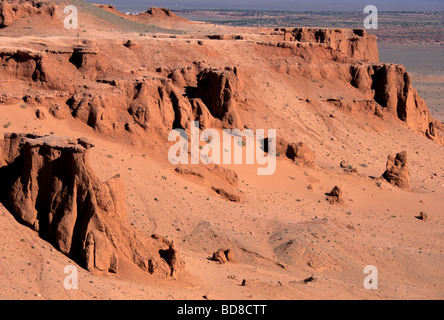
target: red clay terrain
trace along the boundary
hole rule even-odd
[[[433,118],[426,104],[415,89],[404,66],[379,62],[377,38],[363,30],[305,28],[235,28],[188,21],[165,9],[153,8],[138,15],[125,15],[111,7],[83,2],[2,0],[0,10],[0,299],[403,299],[444,299],[444,276],[442,270],[444,240],[444,124]],[[171,164],[168,160],[170,130],[182,129],[189,133],[195,120],[201,129],[276,130],[277,172],[267,176],[257,175],[259,164]],[[79,9],[79,30],[65,30],[63,8],[70,3]],[[80,273],[78,290],[64,289],[65,266],[76,265]],[[364,289],[364,268],[370,264],[378,268],[378,290]],[[263,150],[268,153],[269,140],[264,139]]]

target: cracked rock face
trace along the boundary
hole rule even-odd
[[[124,261],[135,264],[145,271],[165,278],[175,276],[183,264],[173,243],[161,237],[147,237],[138,233],[135,229],[127,225],[125,206],[125,192],[120,176],[116,176],[105,182],[100,181],[94,174],[88,165],[87,150],[94,146],[88,139],[76,139],[48,136],[7,134],[1,144],[3,165],[0,169],[0,200],[19,222],[35,230],[44,239],[51,243],[59,250],[90,271],[117,272],[119,263]]]

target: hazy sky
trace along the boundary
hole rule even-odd
[[[444,0],[340,0],[310,0],[306,1],[296,0],[196,0],[163,0],[158,1],[140,0],[86,0],[93,3],[110,4],[115,5],[118,10],[125,11],[143,11],[151,7],[165,7],[171,9],[262,9],[306,11],[362,11],[366,5],[376,5],[379,11],[444,11]]]

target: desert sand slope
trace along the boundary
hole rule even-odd
[[[444,299],[444,276],[442,270],[444,239],[444,170],[443,124],[433,119],[427,107],[412,85],[404,66],[379,63],[375,38],[361,30],[327,29],[243,29],[239,28],[201,29],[195,24],[183,24],[182,34],[150,33],[119,27],[107,18],[112,30],[91,20],[84,32],[63,30],[61,16],[49,14],[30,13],[33,29],[23,29],[25,21],[15,20],[0,30],[0,159],[2,204],[0,208],[0,298],[9,299],[204,299],[359,299]],[[168,134],[173,128],[189,131],[194,120],[204,129],[277,129],[278,154],[275,174],[259,177],[256,165],[171,165],[168,160]],[[58,207],[68,207],[60,216],[60,222],[74,213],[92,216],[90,227],[106,233],[111,254],[95,256],[94,262],[113,261],[113,253],[122,257],[116,270],[113,265],[89,264],[66,249],[66,237],[48,237],[40,231],[40,223],[48,221],[54,206],[42,206],[49,200]],[[76,170],[65,170],[52,162],[61,156],[68,157],[73,143],[89,161],[73,161]],[[82,195],[81,207],[73,205],[72,184],[82,191],[90,183],[98,200],[96,210]],[[66,290],[63,285],[67,265],[76,265],[79,271],[79,290]],[[375,265],[379,272],[378,290],[364,289],[365,266]],[[11,133],[33,134],[37,140],[28,144],[10,143]],[[221,264],[211,259],[219,249],[230,249],[235,258]],[[172,276],[170,248],[174,242],[182,268]],[[137,257],[138,248],[133,232],[153,245]],[[32,160],[34,171],[21,170],[20,151]],[[56,31],[47,30],[37,21],[50,18]],[[106,184],[118,174],[123,185],[117,189]],[[2,179],[11,168],[20,173],[13,181]],[[92,16],[99,8],[81,3],[82,10]],[[93,243],[84,232],[76,248]],[[57,143],[65,140],[73,141],[67,151]],[[59,231],[72,224],[53,223]],[[59,13],[62,3],[50,1]],[[422,211],[428,219],[418,219]],[[51,187],[38,184],[46,180]]]

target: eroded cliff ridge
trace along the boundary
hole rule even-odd
[[[51,136],[37,136],[29,134],[7,134],[2,141],[2,159],[7,164],[0,168],[0,178],[1,182],[0,200],[19,222],[33,229],[45,240],[49,241],[59,250],[90,271],[109,272],[117,273],[119,266],[124,261],[135,264],[145,271],[164,278],[175,277],[183,264],[173,243],[163,237],[155,236],[148,238],[127,224],[126,215],[125,190],[119,175],[105,182],[100,181],[89,167],[87,154],[92,145],[86,138],[74,139]]]
[[[433,118],[425,103],[412,86],[409,75],[403,66],[379,62],[376,37],[361,29],[278,28],[274,29],[262,29],[258,32],[241,30],[237,33],[216,34],[201,36],[176,35],[172,36],[164,35],[125,40],[112,40],[92,38],[64,41],[56,45],[43,42],[0,47],[0,71],[3,78],[16,85],[17,90],[8,90],[4,87],[0,88],[3,103],[24,100],[81,120],[98,131],[108,134],[122,132],[135,126],[146,131],[150,127],[163,131],[175,128],[189,128],[191,121],[199,121],[203,127],[221,127],[240,128],[255,122],[253,114],[244,111],[262,103],[255,93],[255,87],[250,78],[261,70],[252,70],[237,61],[251,62],[256,57],[250,54],[232,59],[227,56],[209,64],[208,57],[217,56],[217,50],[211,42],[218,42],[225,51],[231,46],[237,49],[262,55],[262,51],[271,52],[273,57],[256,66],[265,72],[259,77],[266,77],[266,71],[270,68],[308,82],[315,82],[323,79],[345,89],[358,88],[352,99],[329,98],[329,103],[346,105],[351,108],[364,102],[373,108],[387,111],[413,130],[439,143],[443,143],[443,126]],[[17,12],[25,11],[31,15],[56,17],[55,4],[18,1],[6,1],[0,9],[5,25],[13,25],[14,19],[23,19]],[[278,57],[289,50],[293,56],[293,62],[278,61]],[[14,8],[15,16],[9,12]]]

